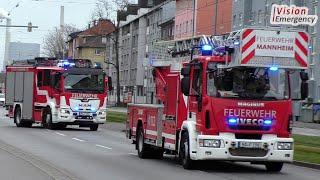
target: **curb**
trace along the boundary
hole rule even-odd
[[[315,169],[320,170],[320,164],[308,163],[300,161],[293,161],[293,165],[305,167]]]

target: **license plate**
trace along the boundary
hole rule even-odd
[[[91,114],[92,113],[84,112],[80,112],[80,115],[83,116],[90,116]]]
[[[242,142],[238,142],[238,147],[241,148],[246,148],[257,149],[261,149],[262,147],[262,143],[258,142],[252,142],[240,141]]]

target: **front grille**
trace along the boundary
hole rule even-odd
[[[256,130],[269,131],[271,128],[271,126],[245,126],[241,125],[243,126],[229,126],[230,129],[235,130]]]
[[[261,140],[262,136],[262,134],[242,134],[236,133],[235,135],[236,139],[250,139]]]
[[[239,156],[254,157],[263,157],[267,155],[268,151],[269,150],[263,149],[257,149],[241,148],[236,148],[234,149],[230,148],[229,151],[231,155],[235,156]]]

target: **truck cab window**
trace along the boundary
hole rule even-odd
[[[192,87],[192,92],[190,92],[194,95],[201,95],[202,79],[202,75],[201,77],[202,70],[201,65],[195,65],[193,72]]]
[[[51,78],[50,70],[44,70],[43,86],[49,86],[50,84],[50,78],[51,80],[50,76]]]
[[[37,87],[42,87],[43,85],[43,71],[39,71],[37,74]]]

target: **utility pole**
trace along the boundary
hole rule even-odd
[[[10,38],[11,34],[10,33],[11,20],[12,19],[8,18],[6,20],[6,30],[5,45],[5,50],[4,57],[3,66],[3,70],[5,70],[6,66],[6,65],[10,64],[9,56],[9,52]]]
[[[63,39],[64,29],[64,6],[61,6],[60,9],[60,38]],[[65,49],[63,47],[65,46],[61,46],[62,48],[62,56],[61,56],[63,60],[65,57]]]

